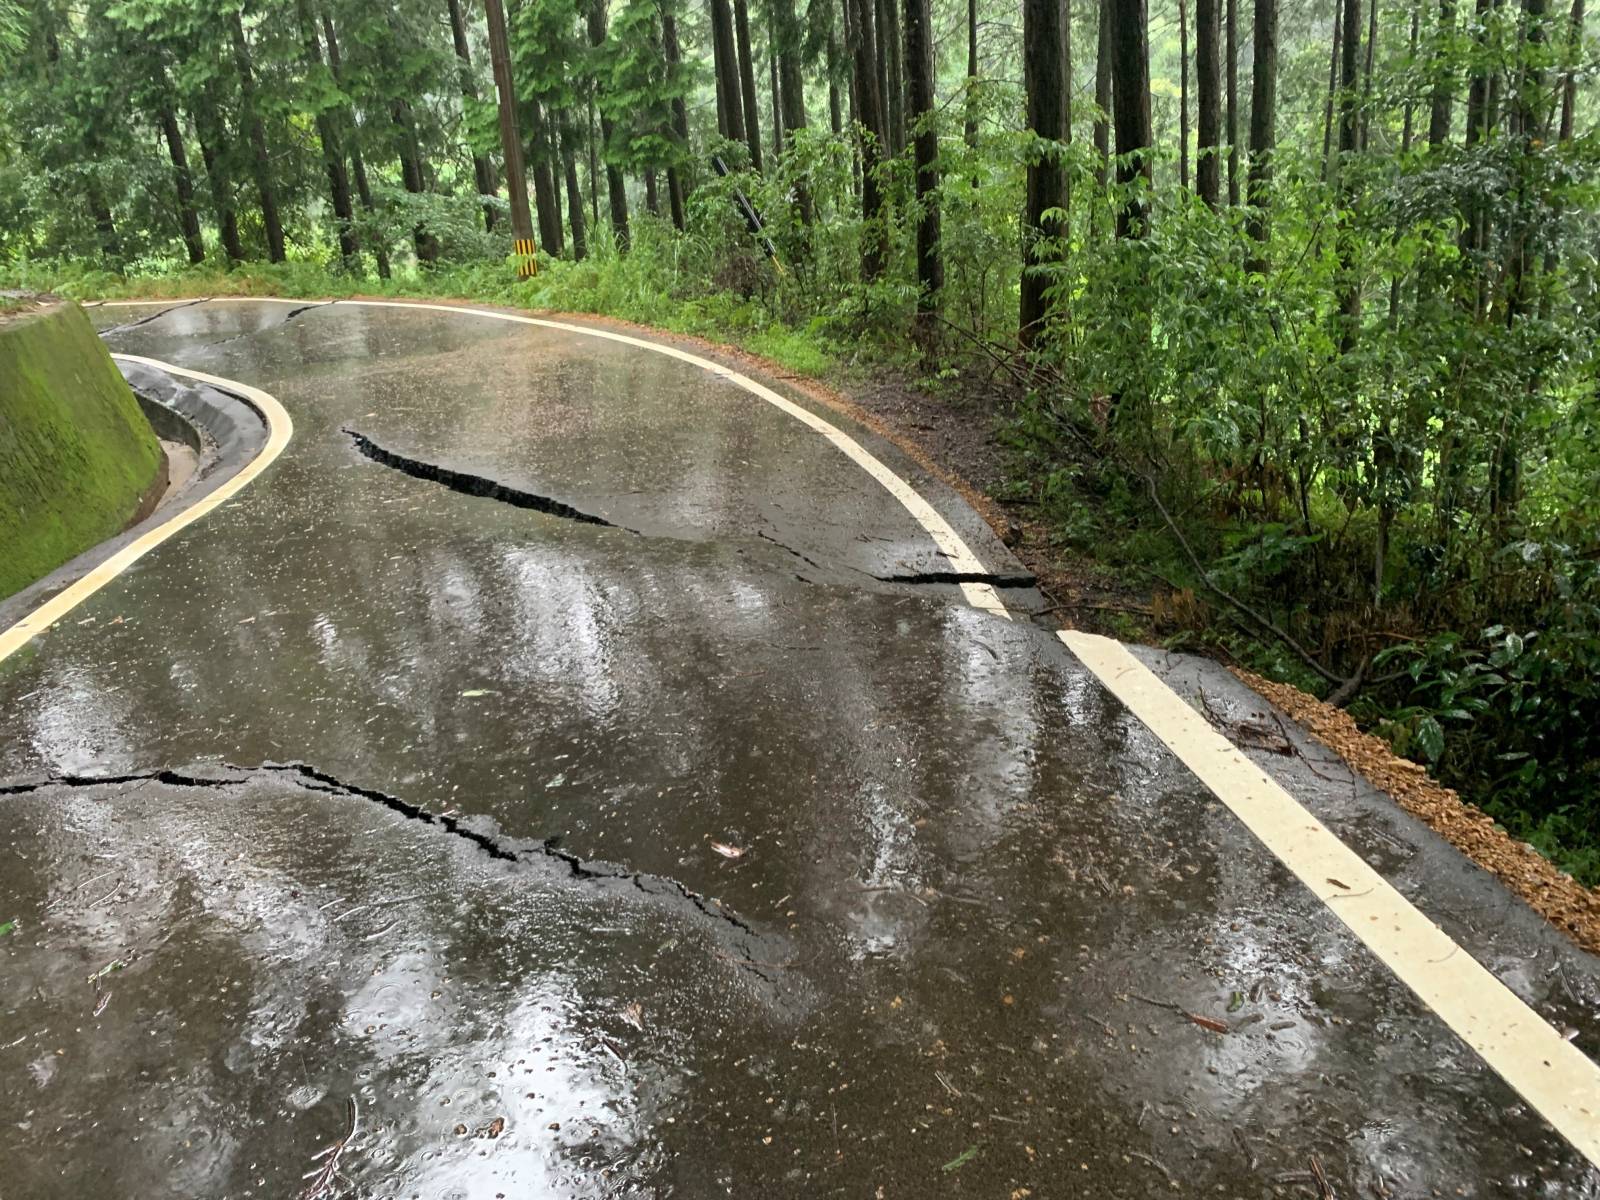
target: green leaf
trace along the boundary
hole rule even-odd
[[[16,921],[13,919],[0,924],[0,936],[4,936],[13,932],[16,928]]]
[[[977,1157],[980,1149],[978,1145],[972,1145],[965,1149],[962,1153],[952,1160],[942,1165],[941,1170],[945,1173],[953,1173]]]

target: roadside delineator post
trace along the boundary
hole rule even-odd
[[[513,248],[517,266],[517,274],[519,278],[528,278],[536,276],[538,272],[535,241],[531,239],[515,238]]]

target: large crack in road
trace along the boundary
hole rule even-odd
[[[346,781],[305,762],[267,762],[254,767],[220,764],[226,775],[170,768],[102,775],[67,773],[36,779],[0,784],[0,798],[23,796],[53,789],[92,789],[119,788],[131,784],[158,783],[171,787],[222,790],[238,789],[263,776],[287,778],[306,790],[371,802],[399,815],[468,842],[493,859],[508,863],[526,865],[540,861],[561,866],[572,879],[588,882],[616,881],[652,898],[686,907],[738,933],[732,941],[741,954],[734,961],[770,981],[761,969],[773,963],[755,958],[747,941],[763,939],[764,934],[716,897],[708,897],[667,876],[634,870],[610,861],[584,858],[558,848],[555,839],[533,840],[509,839],[472,827],[472,819],[430,810],[387,792]]]
[[[565,501],[514,487],[495,479],[404,454],[384,446],[358,430],[346,426],[341,429],[365,458],[414,478],[435,483],[459,493],[495,501],[561,519],[618,530],[638,536],[655,536],[585,511]],[[847,565],[830,568],[780,541],[765,530],[757,530],[757,536],[819,570],[842,569],[880,583],[911,586],[981,584],[1002,589],[1026,589],[1035,586],[1038,580],[1029,573],[1001,573],[958,571],[924,571],[878,574]]]

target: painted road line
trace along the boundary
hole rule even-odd
[[[1230,810],[1284,864],[1408,987],[1590,1162],[1600,1167],[1600,1067],[1564,1038],[1205,720],[1118,641],[1076,631],[1060,631],[1059,638]]]
[[[293,420],[273,396],[251,386],[139,356],[114,353],[115,358],[208,384],[241,398],[260,414],[268,427],[268,441],[256,457],[213,492],[144,533],[0,634],[0,662],[15,652],[150,551],[231,498],[271,464],[293,437]]]

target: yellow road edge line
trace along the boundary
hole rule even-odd
[[[1397,891],[1385,879],[1116,640],[1075,630],[1057,634],[1075,656],[1209,788],[1271,853],[1281,861],[1404,984],[1591,1163],[1600,1167],[1600,1067],[1564,1038],[1504,984]]]
[[[293,423],[288,413],[272,395],[251,386],[137,355],[113,354],[114,359],[141,364],[178,376],[206,383],[241,397],[262,416],[268,428],[268,439],[262,450],[233,477],[206,496],[135,539],[0,634],[0,662],[10,656],[128,568],[140,558],[238,493],[278,457],[293,435]]]
[[[1600,1069],[1402,895],[1293,797],[1257,767],[1116,640],[1065,629],[1057,635],[1082,664],[1156,736],[1407,988],[1590,1162],[1600,1168]],[[687,351],[620,333],[552,320],[453,305],[367,300],[334,300],[334,304],[441,311],[542,327],[609,340],[673,357],[728,380],[816,430],[876,479],[922,526],[958,571],[983,572],[984,566],[949,523],[906,482],[843,430],[737,371]],[[974,608],[1011,618],[994,587],[963,583],[961,591]],[[220,300],[308,303],[304,298],[216,297]],[[158,364],[166,369],[223,385],[222,381]],[[154,304],[160,301],[126,301],[107,304]],[[9,652],[0,636],[0,660]]]

